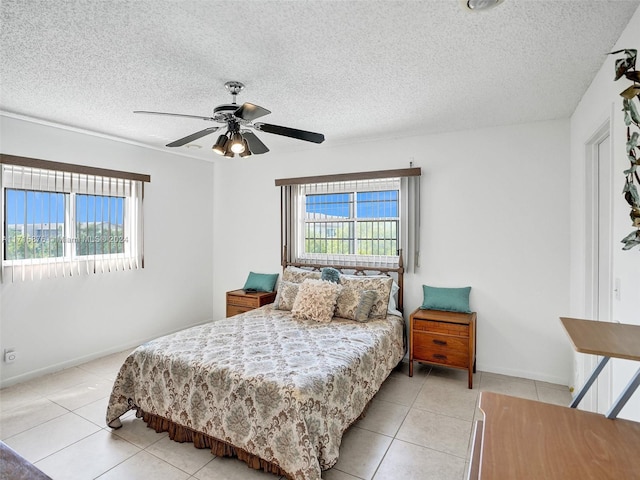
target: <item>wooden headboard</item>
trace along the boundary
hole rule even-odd
[[[370,275],[383,275],[391,277],[397,282],[399,289],[397,296],[397,309],[403,313],[403,278],[404,272],[402,250],[399,250],[399,258],[397,267],[379,267],[367,265],[342,265],[320,264],[292,262],[287,260],[286,246],[283,247],[282,264],[283,270],[288,266],[293,266],[308,269],[314,271],[319,271],[323,268],[329,267],[334,268],[344,274],[365,276]]]

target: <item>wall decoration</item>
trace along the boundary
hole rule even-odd
[[[619,94],[623,97],[624,122],[627,128],[626,152],[630,165],[628,169],[624,171],[625,179],[623,194],[631,209],[630,215],[634,231],[621,240],[624,245],[622,250],[628,250],[640,245],[640,195],[638,191],[640,187],[640,178],[638,170],[640,163],[640,72],[635,69],[637,54],[637,49],[624,49],[610,53],[617,54],[623,53],[624,57],[615,61],[615,82],[623,77],[634,83]]]

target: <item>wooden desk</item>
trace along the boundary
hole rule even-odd
[[[569,406],[573,408],[577,406],[611,357],[640,361],[640,326],[562,317],[560,319],[576,351],[589,354],[600,355],[602,358],[584,385],[576,395]],[[607,413],[606,418],[615,418],[640,384],[640,367]]]
[[[637,449],[640,444],[640,423],[621,419],[609,420],[600,414],[488,392],[480,392],[480,408],[484,414],[484,421],[476,423],[476,430],[468,479],[495,480],[515,479],[522,480],[588,480],[615,480],[640,478],[640,456]]]

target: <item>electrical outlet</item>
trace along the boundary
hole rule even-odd
[[[4,354],[4,361],[7,363],[14,363],[17,358],[17,352],[16,352],[12,349],[5,349]]]

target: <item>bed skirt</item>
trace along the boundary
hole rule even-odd
[[[158,433],[167,432],[170,439],[179,443],[192,442],[195,448],[203,449],[208,448],[213,455],[221,457],[235,457],[247,464],[250,468],[267,472],[279,476],[284,476],[288,479],[292,477],[289,475],[276,464],[265,460],[242,449],[208,435],[183,426],[165,418],[157,415],[145,412],[137,407],[136,417],[141,418],[146,423],[148,428],[152,428]],[[365,407],[360,415],[351,425],[364,418],[371,402],[369,402]]]
[[[170,439],[179,443],[190,442],[194,444],[194,447],[201,449],[209,448],[213,455],[223,457],[235,457],[244,462],[251,468],[290,478],[290,476],[277,465],[220,440],[176,423],[163,417],[138,410],[136,416],[140,417],[146,423],[148,428],[152,428],[157,432],[167,432]]]

